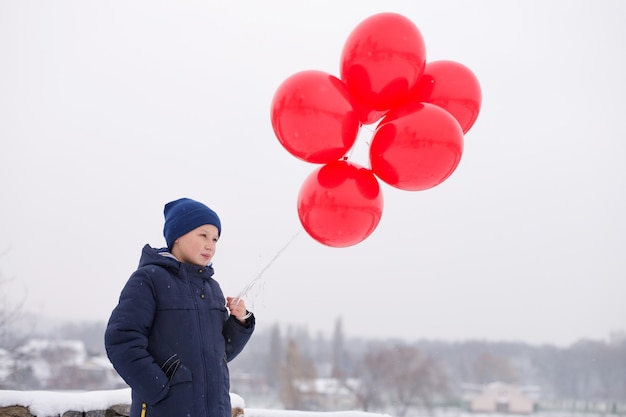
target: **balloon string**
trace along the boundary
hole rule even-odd
[[[248,292],[261,278],[265,271],[271,267],[271,266],[276,260],[286,249],[295,239],[299,235],[300,231],[299,229],[291,238],[274,256],[259,272],[242,290],[236,297],[238,301],[242,299]]]

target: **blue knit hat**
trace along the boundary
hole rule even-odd
[[[167,203],[164,208],[165,223],[163,232],[168,248],[171,248],[176,239],[200,226],[207,224],[214,225],[218,230],[218,237],[221,233],[221,223],[217,214],[204,204],[188,198],[183,198]]]

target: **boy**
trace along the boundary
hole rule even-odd
[[[166,204],[164,210],[165,221],[164,232],[167,248],[157,249],[144,245],[138,269],[132,274],[121,293],[118,304],[113,310],[105,332],[105,345],[108,357],[116,370],[132,389],[131,417],[231,417],[229,376],[227,363],[240,353],[252,335],[255,325],[255,315],[247,311],[243,300],[230,297],[225,298],[217,281],[213,279],[212,261],[221,231],[221,223],[217,214],[204,204],[187,198],[182,198]]]

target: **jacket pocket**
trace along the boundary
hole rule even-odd
[[[181,363],[170,380],[170,385],[168,394],[160,401],[152,406],[148,405],[145,417],[170,417],[191,415],[195,415],[194,407],[192,374],[191,370]]]
[[[180,364],[177,369],[177,370],[170,380],[170,387],[181,383],[188,383],[192,382],[193,378],[191,370],[183,364]]]

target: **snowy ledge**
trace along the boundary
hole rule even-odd
[[[78,392],[26,391],[0,390],[0,407],[22,406],[27,407],[32,415],[39,417],[58,417],[69,411],[86,412],[100,410],[106,410],[116,405],[131,403],[131,389],[127,389]],[[389,417],[388,415],[358,411],[318,412],[246,408],[243,398],[231,392],[231,404],[233,408],[244,409],[244,417]]]
[[[125,389],[100,391],[74,392],[34,391],[22,391],[0,390],[0,407],[19,406],[27,407],[32,415],[39,417],[56,417],[68,411],[75,411],[84,412],[96,410],[105,410],[115,405],[122,404],[129,404],[131,399],[130,388]]]
[[[244,417],[390,417],[389,415],[360,411],[334,411],[322,412],[306,411],[266,409],[244,408]]]

